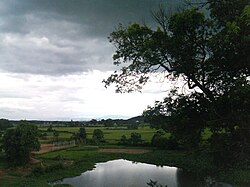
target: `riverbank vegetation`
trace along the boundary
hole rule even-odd
[[[173,166],[185,169],[185,170],[197,173],[201,178],[207,175],[214,175],[213,177],[222,181],[226,181],[232,184],[236,184],[240,185],[249,183],[250,171],[246,169],[234,168],[230,170],[224,171],[223,168],[219,169],[214,165],[211,154],[204,150],[201,151],[187,150],[180,148],[176,150],[166,150],[166,147],[158,149],[151,145],[155,140],[154,135],[158,136],[159,132],[144,125],[133,132],[143,134],[142,139],[146,144],[121,145],[119,141],[123,134],[131,135],[131,130],[110,130],[109,127],[85,127],[87,138],[92,138],[95,129],[100,129],[103,131],[105,143],[97,145],[86,145],[85,142],[80,141],[73,147],[60,150],[51,151],[41,154],[32,154],[32,162],[23,166],[15,167],[9,167],[5,160],[4,153],[1,153],[0,166],[0,172],[1,186],[48,186],[48,182],[66,177],[75,176],[85,171],[92,169],[96,163],[117,159],[125,159],[133,161],[154,164],[159,166],[164,165]],[[82,127],[65,127],[55,128],[59,133],[58,137],[65,141],[65,134],[60,137],[61,132],[67,132],[71,134],[74,132],[80,132]],[[209,135],[210,137],[210,132],[207,132],[203,137],[205,141]],[[53,142],[55,137],[49,136],[47,140]],[[160,134],[168,139],[171,135]],[[49,127],[44,127],[39,130],[47,129]],[[113,137],[110,139],[106,139],[106,137]],[[142,152],[140,150],[148,150]]]

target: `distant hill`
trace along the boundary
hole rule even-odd
[[[128,125],[138,123],[143,123],[144,121],[144,117],[142,116],[135,116],[137,117],[133,117],[128,119],[113,119],[112,121],[118,125]]]
[[[137,117],[132,117],[132,118],[125,120],[129,123],[143,123],[144,121],[144,117],[142,116],[135,116]]]

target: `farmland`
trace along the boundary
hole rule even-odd
[[[151,128],[148,126],[142,126],[144,127],[140,127],[137,129],[128,129],[125,127],[85,127],[87,134],[87,138],[92,138],[93,132],[95,129],[99,129],[103,131],[105,142],[105,144],[113,145],[118,143],[121,138],[122,135],[125,135],[126,137],[130,137],[131,133],[136,132],[141,134],[142,140],[148,143],[150,143],[154,133],[156,132],[156,130]],[[73,133],[75,133],[79,132],[80,127],[53,127],[53,131],[55,130],[55,131],[59,132],[58,140],[66,140],[70,139]],[[38,129],[42,132],[45,132],[47,135],[41,139],[41,143],[51,142],[53,139],[53,132],[49,132],[47,132],[48,127],[41,127]]]

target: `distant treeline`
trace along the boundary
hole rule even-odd
[[[74,127],[81,126],[105,126],[109,127],[118,126],[123,126],[139,124],[144,123],[144,119],[143,116],[139,116],[128,119],[103,119],[99,120],[95,119],[92,119],[88,121],[72,121],[74,120],[68,121],[52,121],[34,120],[25,120],[32,124],[36,125],[45,126],[51,126],[49,125],[56,126],[70,126]],[[18,121],[19,120],[10,120],[4,119],[15,126],[20,124],[22,120]],[[1,127],[1,123],[0,125]]]

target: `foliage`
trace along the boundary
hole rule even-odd
[[[58,169],[53,169],[40,175],[27,177],[11,177],[11,181],[1,177],[1,186],[8,186],[49,186],[47,181],[52,181],[61,178],[71,177],[79,175],[83,172],[88,171],[92,169],[96,163],[101,162],[105,162],[110,160],[119,159],[125,159],[137,162],[141,162],[158,165],[160,166],[165,165],[178,167],[190,171],[195,171],[200,174],[207,171],[217,172],[213,167],[213,163],[211,162],[210,155],[206,153],[202,154],[196,155],[191,152],[184,151],[178,150],[179,151],[159,150],[153,150],[150,152],[143,154],[130,154],[112,153],[108,153],[98,152],[98,147],[81,146],[77,147],[64,150],[56,151],[39,155],[36,155],[36,158],[43,160],[44,168],[46,168],[50,165],[54,166],[58,165],[60,168],[60,161],[58,164],[58,157],[64,158],[64,161],[69,161],[74,164]],[[226,176],[232,177],[232,185],[235,178],[238,182],[238,184],[243,184],[242,181],[247,182],[246,184],[249,184],[249,172],[248,170],[240,171],[240,174],[238,169],[227,171],[226,170],[227,176],[223,175],[220,176],[220,181],[230,181]],[[123,147],[115,147],[119,149]],[[38,185],[41,183],[42,185]]]
[[[48,132],[52,132],[53,130],[52,125],[50,125],[47,129]]]
[[[93,133],[93,137],[92,135],[93,140],[96,144],[100,144],[99,143],[104,141],[104,136],[103,131],[99,129],[95,129]]]
[[[87,137],[86,129],[83,127],[79,129],[79,137],[82,139],[86,139]]]
[[[110,127],[114,126],[115,122],[111,119],[107,119],[105,120],[103,119],[99,122],[102,124],[106,127]]]
[[[168,137],[164,136],[166,134],[163,131],[159,130],[154,134],[153,138],[152,136],[151,144],[152,146],[157,147],[163,149],[174,150],[178,149],[178,143],[176,139],[172,136]]]
[[[131,135],[130,139],[131,145],[138,145],[142,143],[141,134],[136,132],[132,132],[134,133],[131,133]]]
[[[0,131],[5,130],[8,128],[12,127],[13,126],[10,122],[9,120],[5,119],[0,119]]]
[[[54,130],[53,133],[54,141],[58,141],[59,133],[58,131]]]
[[[127,139],[126,135],[122,135],[120,140],[118,144],[122,145],[126,145],[135,146],[142,145],[143,141],[144,142],[141,137],[141,134],[137,132],[132,132],[129,139],[128,137]]]
[[[199,7],[190,7],[168,16],[163,8],[153,14],[158,24],[158,29],[153,29],[144,24],[133,23],[128,26],[119,25],[116,31],[112,32],[109,38],[116,48],[115,54],[113,56],[114,64],[122,67],[120,71],[114,72],[108,79],[104,80],[105,86],[115,83],[117,92],[129,92],[141,89],[148,81],[152,74],[161,73],[166,77],[166,81],[174,81],[181,80],[186,87],[190,89],[189,93],[181,94],[178,88],[174,88],[162,102],[156,102],[155,107],[149,107],[143,114],[153,127],[162,128],[171,134],[184,148],[191,149],[199,147],[204,129],[209,128],[214,135],[210,137],[210,151],[215,152],[219,149],[230,153],[230,161],[241,159],[246,160],[250,153],[250,132],[249,127],[250,115],[250,83],[249,79],[250,57],[250,23],[250,6],[247,0],[208,0],[203,3],[197,3],[208,9],[210,16],[206,16]],[[215,141],[219,139],[223,141]]]
[[[6,158],[9,164],[14,166],[18,165],[22,165],[28,163],[30,159],[30,155],[31,151],[35,150],[39,150],[40,146],[40,144],[38,140],[38,130],[37,126],[31,125],[26,122],[27,121],[22,121],[20,125],[15,129],[8,129],[4,135],[3,140],[3,148],[5,152],[6,156]]]
[[[133,132],[137,132],[141,134],[143,140],[148,143],[151,141],[153,135],[156,130],[149,127],[149,125],[145,125],[147,126],[141,126],[136,130],[129,130],[124,126],[119,126],[110,128],[106,127],[84,127],[86,131],[87,135],[86,144],[90,143],[92,138],[93,133],[95,129],[99,129],[102,130],[105,136],[105,144],[112,144],[114,145],[118,143],[121,138],[122,135],[126,135],[127,138],[129,138],[131,133]],[[68,140],[73,139],[77,143],[81,143],[83,142],[79,140],[77,135],[79,132],[80,127],[66,127],[61,126],[52,128],[59,132],[59,136],[58,139],[61,140]],[[41,137],[40,139],[41,143],[53,142],[53,133],[49,132],[47,132],[47,136],[45,137]],[[43,132],[47,130],[47,127],[39,127],[39,131]]]
[[[79,136],[80,140],[84,143],[86,143],[87,136],[86,129],[83,127],[79,129]]]
[[[97,124],[97,120],[96,119],[92,119],[87,123],[91,125],[96,125]]]
[[[132,130],[138,129],[139,127],[139,123],[135,123],[133,124],[127,125],[127,129]]]
[[[128,145],[129,143],[129,139],[127,139],[126,135],[122,135],[120,140],[119,143],[119,144],[124,145]]]
[[[78,143],[82,143],[86,144],[87,140],[87,133],[85,128],[83,127],[80,128],[78,133],[73,133],[71,137],[71,139],[73,139]]]
[[[207,110],[210,105],[210,103],[205,100],[202,94],[197,93],[190,95],[192,96],[187,96],[182,94],[175,98],[176,93],[177,92],[173,91],[169,93],[169,97],[165,98],[163,102],[156,102],[154,107],[149,107],[147,111],[143,112],[145,116],[152,126],[157,128],[161,128],[168,132],[170,132],[173,138],[177,140],[181,145],[188,149],[193,148],[198,146],[200,141],[202,138],[202,133],[205,128],[206,124],[206,120],[208,120],[208,114]]]
[[[38,166],[32,169],[32,175],[37,176],[37,177],[46,173],[52,172],[56,170],[60,170],[65,168],[66,167],[62,164],[64,163],[58,162],[60,163],[56,163],[48,166]]]

